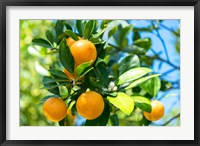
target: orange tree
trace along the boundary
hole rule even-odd
[[[107,20],[102,21],[92,20],[76,20],[73,24],[68,21],[62,20],[58,20],[52,30],[46,30],[46,38],[36,38],[32,40],[32,44],[44,47],[49,48],[49,54],[57,56],[58,60],[49,67],[50,76],[44,76],[42,82],[43,86],[42,89],[46,89],[52,94],[45,97],[42,100],[44,104],[43,107],[44,116],[48,114],[47,119],[56,122],[58,121],[61,126],[67,125],[69,117],[79,115],[86,119],[85,123],[83,125],[89,126],[102,125],[100,126],[110,125],[114,126],[121,125],[127,125],[131,122],[136,124],[129,124],[132,125],[149,125],[151,122],[149,116],[158,117],[154,114],[158,114],[160,116],[156,120],[160,119],[164,113],[164,105],[152,106],[151,101],[153,97],[155,98],[161,87],[161,83],[159,77],[160,74],[153,74],[151,69],[145,64],[141,65],[141,62],[144,61],[145,52],[151,47],[151,41],[149,38],[141,39],[137,33],[135,32],[133,45],[129,46],[128,34],[134,30],[133,26],[128,23],[125,25],[117,21]],[[68,110],[56,103],[47,104],[49,98],[52,99],[58,98],[64,102]],[[108,40],[114,38],[116,40],[115,45],[110,44]],[[106,34],[107,40],[102,39]],[[159,106],[159,110],[155,108]],[[148,112],[148,117],[146,116]]]

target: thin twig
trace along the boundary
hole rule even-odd
[[[150,57],[149,55],[148,58],[152,59],[156,59],[164,62],[168,64],[176,69],[180,70],[180,67],[175,65],[169,61],[161,58],[158,56]],[[119,47],[109,43],[108,45],[109,45],[114,48],[120,51],[124,52],[123,49],[119,48]],[[141,56],[139,54],[136,55]]]
[[[160,23],[159,26],[164,28],[169,31],[173,33],[178,37],[180,37],[180,36],[177,32],[172,29],[171,29],[168,27]]]
[[[156,30],[157,34],[156,36],[159,38],[163,46],[164,50],[167,60],[168,62],[169,60],[169,55],[168,54],[166,45],[160,34],[158,30]]]
[[[170,119],[165,123],[160,126],[165,126],[175,119],[179,117],[180,117],[180,113]]]

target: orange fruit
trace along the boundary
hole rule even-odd
[[[92,63],[96,60],[97,56],[97,53],[95,45],[91,42],[87,40],[79,40],[77,41],[71,45],[70,50],[75,61],[75,65],[77,66],[83,63],[88,62],[92,62]]]
[[[65,117],[67,113],[67,108],[63,100],[59,98],[54,97],[47,99],[44,103],[42,108],[43,110],[44,116],[48,119],[54,122],[57,122],[65,118]]]
[[[93,91],[89,91],[84,93],[83,93],[79,96],[77,101],[76,103],[76,107],[77,111],[80,115],[86,119],[91,120],[95,119],[101,115],[104,109],[104,102],[103,97],[98,93]]]
[[[164,114],[164,106],[161,102],[157,100],[153,100],[151,103],[152,110],[151,113],[145,112],[144,111],[144,115],[146,118],[147,119],[150,121],[156,121],[160,119]]]
[[[72,47],[70,46],[76,42],[76,40],[75,40],[70,37],[69,36],[66,40],[67,41],[67,45],[70,47]],[[82,40],[82,38],[78,36],[79,40]]]

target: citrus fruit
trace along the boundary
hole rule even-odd
[[[70,46],[76,42],[76,40],[75,40],[70,37],[69,36],[66,40],[67,41],[67,45],[70,47],[72,47]],[[77,38],[80,40],[82,40],[82,38],[80,37]]]
[[[86,119],[91,120],[95,119],[101,115],[104,109],[104,102],[103,97],[98,93],[93,91],[89,91],[84,93],[83,93],[79,96],[77,101],[76,103],[76,107],[77,111],[80,115]]]
[[[144,115],[146,118],[147,119],[151,121],[156,121],[160,119],[164,114],[164,106],[161,102],[157,100],[153,100],[151,103],[152,110],[151,113],[145,112],[144,111]]]
[[[71,45],[70,50],[75,61],[76,66],[80,65],[81,64],[86,62],[90,62],[92,63],[96,60],[97,56],[97,53],[95,45],[91,42],[87,40],[79,40],[77,41]]]
[[[67,113],[67,108],[63,100],[59,98],[53,97],[48,99],[44,102],[42,109],[43,109],[43,112],[46,118],[54,122],[57,122],[63,119],[63,117],[64,119]]]

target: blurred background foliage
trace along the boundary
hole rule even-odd
[[[161,120],[151,123],[146,121],[147,125],[166,125],[175,126],[180,125],[180,20],[116,20],[112,22],[111,20],[99,20],[99,26],[109,25],[103,35],[103,39],[107,41],[111,47],[119,51],[124,47],[125,52],[131,53],[132,50],[139,56],[142,66],[150,67],[154,72],[162,74],[161,77],[161,90],[156,98],[164,103],[165,107],[165,115]],[[56,20],[21,20],[20,23],[20,126],[47,126],[59,125],[47,120],[42,113],[42,108],[41,99],[49,94],[46,90],[42,90],[42,76],[49,75],[48,70],[50,65],[59,61],[57,54],[52,51],[42,47],[34,46],[31,44],[32,38],[45,38],[45,34],[46,30],[51,30],[55,25]],[[141,110],[136,109],[130,117],[125,117],[125,115],[119,111],[117,113],[120,121],[120,125],[130,125],[139,126],[140,124],[138,121],[144,120]],[[123,52],[116,55],[111,49],[110,56],[111,64],[122,57],[127,54]],[[77,117],[75,120],[75,125],[81,125],[84,123],[84,119]],[[75,28],[75,20],[68,20],[68,24]],[[124,29],[123,27],[131,24],[132,26],[131,31]],[[119,35],[121,31],[125,31],[124,36]],[[139,92],[139,88],[133,88],[135,92]]]

